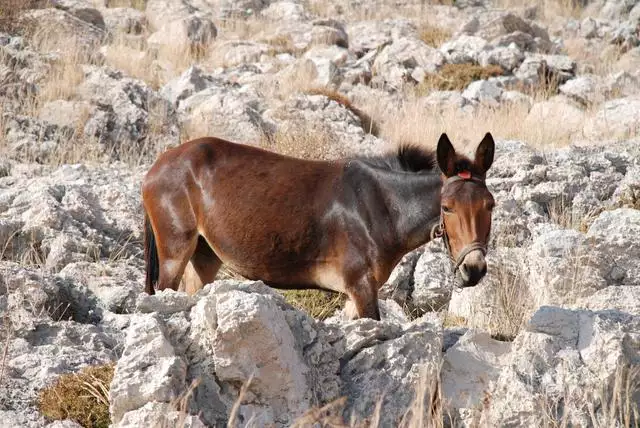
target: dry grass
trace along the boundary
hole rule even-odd
[[[127,7],[143,11],[146,9],[147,0],[108,0],[106,6],[106,7],[110,8]]]
[[[20,18],[23,12],[32,9],[37,9],[49,7],[51,4],[49,0],[0,0],[0,32],[4,32],[10,34],[15,34],[26,35],[33,27],[22,21]]]
[[[314,318],[322,320],[332,316],[335,312],[343,307],[347,297],[341,293],[336,293],[320,290],[288,290],[281,291],[284,296],[286,301],[294,307],[304,311]]]
[[[314,15],[322,17],[337,18],[351,22],[356,21],[374,20],[395,19],[403,18],[414,19],[418,17],[422,19],[429,17],[430,6],[451,6],[455,5],[456,0],[426,0],[419,2],[396,2],[380,1],[358,2],[327,2],[323,0],[309,0],[307,4],[308,10]]]
[[[624,53],[624,51],[620,46],[599,44],[597,40],[591,40],[579,38],[567,38],[563,40],[564,49],[564,53],[576,61],[580,68],[597,75],[606,76],[617,71],[615,66]]]
[[[616,368],[613,379],[594,388],[569,388],[565,386],[568,382],[561,379],[563,388],[560,396],[550,393],[541,395],[537,405],[544,417],[540,422],[542,427],[555,428],[576,426],[573,418],[579,415],[586,419],[587,425],[596,428],[637,428],[640,423],[640,409],[638,405],[638,394],[640,390],[640,367],[620,363]],[[567,412],[567,408],[574,410]]]
[[[530,294],[524,283],[523,273],[518,270],[514,272],[506,267],[499,261],[491,270],[491,274],[484,280],[483,285],[486,291],[482,294],[482,298],[475,298],[468,309],[468,318],[445,312],[443,325],[450,327],[465,327],[481,329],[489,332],[494,339],[511,342],[522,329],[534,311]]]
[[[427,23],[424,23],[419,26],[418,30],[419,34],[419,38],[426,44],[435,48],[439,48],[443,43],[450,39],[452,35],[451,31],[444,28],[432,25]]]
[[[497,7],[507,9],[530,7],[535,6],[537,9],[537,18],[546,23],[551,23],[556,22],[557,18],[573,18],[578,19],[583,17],[586,1],[584,0],[522,0],[496,0],[494,3]]]
[[[425,77],[424,81],[417,85],[416,90],[417,95],[428,95],[429,92],[436,90],[444,91],[451,90],[463,90],[472,82],[478,80],[484,80],[503,75],[505,71],[499,66],[493,65],[485,67],[479,65],[467,63],[461,64],[445,64],[437,73],[429,74]]]
[[[373,116],[373,120],[379,124],[382,137],[394,144],[405,142],[411,142],[433,148],[443,132],[447,133],[456,146],[468,151],[473,150],[486,132],[491,132],[494,138],[522,141],[534,148],[542,151],[553,148],[564,147],[583,137],[583,129],[597,109],[599,105],[592,105],[585,112],[584,121],[571,120],[566,122],[554,121],[555,126],[550,126],[545,116],[530,115],[530,106],[526,103],[501,103],[496,106],[481,104],[469,110],[462,110],[456,107],[442,108],[426,105],[417,93],[410,91],[400,106],[390,114]],[[530,89],[529,93],[534,102],[543,101],[554,93],[553,82],[548,85],[544,84],[535,89]],[[385,111],[376,107],[377,99],[372,99],[366,110],[373,112]],[[636,136],[631,134],[627,139]]]
[[[574,229],[585,234],[593,222],[602,211],[600,208],[594,208],[587,215],[577,214],[573,209],[570,203],[564,197],[560,197],[553,200],[546,205],[546,209],[552,222],[557,224],[566,229]]]
[[[434,367],[426,365],[421,368],[419,377],[414,384],[414,398],[407,408],[403,416],[396,426],[400,428],[441,428],[445,426],[445,418],[448,414],[441,394],[440,375],[440,367]],[[346,403],[346,396],[320,407],[312,408],[294,422],[291,427],[297,427],[356,428],[381,428],[381,417],[385,411],[383,404],[384,394],[381,395],[371,415],[363,420],[351,419],[347,421],[344,414]]]
[[[301,119],[291,121],[279,127],[275,134],[264,137],[261,145],[265,148],[278,153],[305,159],[314,159],[327,160],[341,158],[351,154],[350,149],[342,145],[328,126],[322,123],[309,123]]]
[[[84,368],[77,373],[67,374],[60,376],[53,385],[41,391],[38,402],[39,410],[48,418],[54,420],[71,419],[88,428],[107,428],[110,423],[109,406],[108,397],[110,384],[113,377],[115,367],[114,363],[101,366],[92,366]]]

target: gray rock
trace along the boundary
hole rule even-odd
[[[471,83],[462,94],[462,97],[470,101],[474,101],[483,104],[496,106],[503,91],[495,82],[487,80],[478,80]]]
[[[56,48],[55,40],[73,40],[79,50],[79,54],[91,55],[95,53],[95,49],[105,40],[106,36],[104,29],[104,21],[100,22],[101,26],[97,26],[66,11],[53,8],[46,8],[42,9],[36,9],[28,11],[24,16],[36,22],[38,28],[52,30],[42,44],[42,49],[46,51],[54,51]],[[83,17],[92,21],[101,20],[101,16],[91,13],[92,8],[83,8],[82,6],[75,10]],[[75,2],[72,0],[67,4],[86,4],[83,2]]]
[[[379,289],[379,298],[390,298],[403,307],[409,304],[414,285],[414,271],[419,258],[422,253],[422,249],[418,249],[405,255],[394,269],[385,284]]]
[[[640,248],[638,244],[640,235],[640,210],[629,208],[621,208],[610,211],[606,211],[600,214],[591,225],[586,235],[593,243],[593,247],[603,268],[607,270],[609,280],[630,285],[640,285],[640,266],[636,263],[640,255]]]
[[[423,312],[438,311],[448,302],[455,284],[453,275],[451,262],[444,246],[440,241],[434,241],[426,245],[424,250],[416,263],[413,280],[413,291],[411,296],[412,306]]]
[[[125,413],[120,422],[114,425],[115,428],[135,428],[143,426],[155,427],[160,426],[174,426],[179,425],[185,428],[206,428],[206,425],[202,422],[198,416],[185,414],[175,409],[173,405],[166,403],[150,402],[138,409]]]
[[[561,97],[556,97],[546,101],[541,101],[533,104],[525,120],[525,126],[532,127],[539,127],[544,123],[544,131],[543,135],[547,135],[550,140],[570,139],[581,132],[584,123],[586,119],[586,113],[580,108],[572,104],[568,99]]]
[[[427,45],[421,41],[407,38],[395,39],[391,44],[383,48],[376,58],[373,65],[372,72],[386,83],[395,88],[399,88],[411,74],[415,68],[419,67],[427,73],[434,73],[444,62],[444,57],[441,52]]]
[[[349,22],[345,28],[349,38],[349,46],[350,50],[360,57],[368,52],[377,50],[397,39],[417,36],[417,30],[414,24],[407,20],[385,20],[381,21],[365,21]]]
[[[492,65],[497,65],[510,72],[516,69],[524,61],[525,56],[521,50],[517,47],[515,43],[513,43],[508,46],[499,46],[492,49],[487,49],[481,52],[478,56],[478,63],[485,67]]]
[[[180,76],[167,83],[160,91],[161,95],[172,103],[175,107],[179,106],[180,102],[188,98],[196,93],[216,84],[222,84],[215,80],[212,76],[205,74],[198,66],[191,66]]]
[[[162,320],[153,314],[145,316],[134,316],[128,329],[122,356],[118,361],[109,393],[110,414],[113,423],[118,424],[127,412],[138,409],[151,401],[170,402],[178,398],[185,388],[185,380],[187,368],[187,364],[181,357],[177,356],[173,347],[164,332],[166,328]]]
[[[434,393],[434,379],[442,360],[442,328],[440,324],[426,317],[401,327],[398,325],[362,320],[345,325],[345,332],[347,336],[347,348],[353,356],[348,359],[341,370],[341,377],[344,384],[342,393],[349,398],[345,415],[354,415],[358,421],[373,414],[375,407],[383,393],[381,418],[380,422],[382,426],[396,425],[414,399],[419,400],[424,398],[414,396],[421,385],[426,397]],[[349,346],[349,342],[358,343],[357,347]]]
[[[143,34],[145,30],[147,30],[148,25],[145,13],[142,11],[128,7],[119,7],[117,8],[106,8],[101,11],[104,18],[106,30],[113,36],[126,35],[138,36]]]
[[[479,59],[486,49],[488,44],[486,40],[480,37],[463,35],[458,38],[444,43],[439,49],[444,55],[447,62],[455,64],[468,63],[475,63],[479,62]]]
[[[488,333],[471,330],[466,332],[456,343],[446,351],[441,371],[442,387],[442,393],[450,408],[454,409],[454,419],[470,424],[474,418],[478,418],[481,414],[477,409],[481,406],[487,392],[498,378],[502,368],[507,363],[512,343],[498,341],[491,338]]]
[[[559,87],[560,92],[584,105],[590,105],[598,102],[603,101],[605,93],[602,88],[603,84],[597,76],[591,75],[583,75],[570,80]]]
[[[516,35],[526,35],[528,46],[520,46],[521,49],[530,50],[535,47],[537,51],[547,52],[551,47],[549,36],[546,30],[533,22],[522,18],[509,11],[486,11],[470,18],[462,27],[460,32],[464,34],[474,35],[489,41],[494,46],[504,46],[510,44],[512,41],[505,43],[504,38]]]
[[[572,301],[578,298],[591,294],[607,285],[604,269],[592,261],[591,250],[584,235],[574,230],[557,230],[543,234],[534,241],[531,247],[529,255],[530,270],[529,285],[535,308],[547,304],[559,304]]]
[[[604,312],[574,311],[552,307],[542,307],[531,319],[525,331],[521,332],[512,345],[513,350],[506,367],[502,371],[494,387],[490,392],[493,404],[488,411],[483,413],[481,422],[500,425],[538,426],[541,419],[547,417],[570,424],[583,425],[604,420],[601,407],[596,406],[593,415],[588,414],[584,404],[609,402],[617,393],[615,383],[625,382],[623,370],[637,364],[638,350],[624,345],[625,341],[636,343],[640,320],[635,316],[614,311]],[[640,398],[634,390],[622,392],[628,394],[632,403],[637,403]],[[601,388],[603,398],[595,398],[589,395],[593,388]],[[558,405],[561,400],[564,404],[561,413]],[[544,405],[538,405],[535,397],[543,401]]]
[[[100,11],[93,6],[90,1],[84,0],[56,0],[54,3],[54,7],[69,13],[75,17],[92,25],[102,30],[105,30],[105,22]]]
[[[620,285],[618,286],[609,286],[600,290],[591,295],[578,300],[575,304],[571,305],[572,308],[582,308],[594,311],[601,311],[614,310],[631,314],[636,314],[640,313],[640,287],[636,285]]]
[[[640,99],[636,96],[608,101],[601,105],[594,117],[588,120],[584,126],[584,133],[586,137],[593,140],[612,139],[622,139],[631,137],[638,134],[638,127],[640,116]]]
[[[211,86],[192,95],[181,102],[178,111],[183,127],[191,129],[193,133],[200,135],[212,135],[240,142],[259,142],[264,135],[269,135],[271,131],[270,126],[261,116],[262,105],[258,97],[249,89],[239,89],[227,84]]]
[[[304,21],[308,19],[309,15],[302,4],[291,1],[277,1],[271,3],[264,9],[259,12],[261,16],[268,20],[277,22],[290,21]]]

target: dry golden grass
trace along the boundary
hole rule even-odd
[[[430,365],[424,365],[420,370],[420,374],[414,385],[414,397],[397,426],[399,428],[443,428],[445,424],[445,418],[448,414],[442,395],[440,376],[441,367],[434,367]],[[344,417],[344,411],[346,404],[346,397],[342,397],[321,407],[314,407],[301,416],[292,424],[292,428],[311,427],[309,426],[328,428],[381,428],[381,416],[386,411],[382,403],[384,396],[382,394],[371,415],[362,420],[352,419],[347,421]]]
[[[614,45],[596,44],[596,41],[577,37],[579,38],[567,38],[563,40],[564,49],[564,53],[573,59],[584,69],[597,75],[606,76],[616,71],[616,63],[622,56],[624,52],[622,48]]]
[[[365,3],[349,2],[340,3],[328,2],[321,0],[308,0],[307,7],[311,14],[322,17],[334,18],[338,17],[348,22],[371,20],[398,19],[402,18],[413,19],[418,18],[422,21],[430,17],[430,8],[433,6],[455,6],[455,0],[426,0],[419,2],[369,2]]]
[[[0,0],[0,32],[5,32],[9,34],[19,34],[23,35],[28,34],[32,27],[30,24],[23,22],[20,18],[23,12],[32,9],[38,9],[52,6],[49,0]]]
[[[468,63],[462,64],[445,64],[437,73],[429,74],[425,77],[424,81],[418,84],[416,88],[417,95],[428,95],[429,92],[436,90],[463,90],[472,82],[478,80],[484,80],[503,75],[504,71],[501,67],[493,65],[485,67],[479,65]]]
[[[261,146],[269,150],[286,155],[306,159],[311,159],[328,160],[342,158],[351,155],[352,153],[350,148],[342,145],[328,126],[321,123],[309,123],[301,119],[289,122],[279,127],[277,131],[272,135],[264,136]]]
[[[335,311],[341,309],[344,305],[346,298],[345,294],[319,290],[285,290],[280,292],[284,295],[286,301],[294,307],[304,311],[314,318],[323,320],[333,315]]]
[[[440,47],[443,43],[450,39],[452,35],[451,31],[447,29],[439,27],[427,23],[423,23],[418,28],[420,41],[421,40],[428,45],[436,48]]]
[[[565,198],[561,197],[553,200],[547,204],[546,208],[551,221],[566,229],[573,229],[583,233],[586,233],[592,223],[602,211],[601,207],[594,209],[586,215],[578,214],[573,210],[571,204],[565,201]]]
[[[39,397],[38,406],[43,415],[50,419],[55,420],[71,419],[88,428],[107,428],[110,423],[109,406],[108,397],[110,384],[113,377],[115,367],[114,363],[101,366],[92,366],[84,368],[77,373],[63,375],[58,378],[53,385],[42,390]]]
[[[147,0],[107,0],[106,7],[110,8],[127,7],[143,11],[146,9]]]
[[[497,7],[505,9],[523,8],[535,6],[537,9],[537,18],[547,23],[551,23],[556,22],[558,18],[573,18],[578,19],[584,16],[585,0],[521,0],[496,0],[494,3]]]
[[[586,417],[588,426],[595,428],[637,428],[640,423],[640,409],[637,401],[637,395],[640,388],[640,367],[635,365],[619,364],[616,368],[613,379],[609,382],[605,382],[596,388],[563,388],[559,397],[548,394],[541,395],[536,403],[544,418],[540,422],[542,427],[554,428],[574,426],[572,422],[572,414],[564,410],[569,406],[582,412]]]

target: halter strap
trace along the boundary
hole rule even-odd
[[[477,250],[481,251],[484,257],[487,253],[486,245],[478,241],[474,241],[463,248],[457,258],[452,272],[454,276],[457,270],[464,261],[465,257],[470,253]],[[431,240],[442,237],[446,248],[451,256],[451,249],[444,222],[444,213],[441,207],[439,221],[432,226],[431,233]],[[446,178],[443,184],[443,187],[449,183],[462,180],[465,181],[472,181],[484,185],[486,184],[482,178],[475,176],[470,173],[459,173],[461,174]]]

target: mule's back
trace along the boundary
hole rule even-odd
[[[326,210],[339,186],[343,167],[341,162],[308,161],[281,155],[257,148],[214,138],[202,138],[184,144],[163,154],[149,172],[143,185],[144,206],[151,218],[168,217],[162,223],[188,236],[201,235],[221,261],[246,277],[276,282],[304,280],[306,270],[305,261],[311,264],[322,257],[331,239],[324,226]]]

